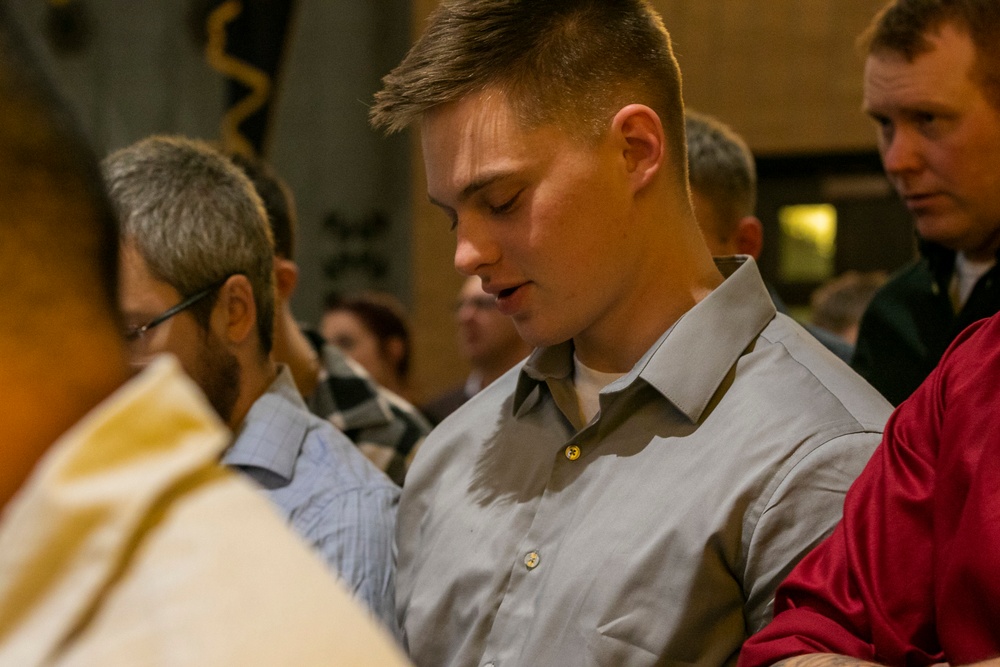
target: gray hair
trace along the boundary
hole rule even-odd
[[[739,218],[754,214],[756,203],[757,179],[753,155],[743,139],[730,128],[713,117],[688,110],[685,117],[688,152],[688,166],[691,188],[710,200],[720,214],[728,228],[715,230],[722,238],[728,238],[734,231]]]
[[[120,215],[122,241],[133,245],[145,261],[154,277],[168,283],[184,296],[189,296],[233,274],[245,275],[252,286],[257,313],[257,326],[263,354],[269,353],[272,346],[275,290],[273,272],[273,241],[262,203],[250,180],[223,155],[204,142],[178,137],[154,136],[113,153],[102,164],[110,196]],[[214,294],[205,305],[199,304],[191,310],[201,326],[206,329],[215,298]]]

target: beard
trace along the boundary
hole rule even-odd
[[[200,387],[214,409],[225,423],[229,424],[240,389],[241,370],[237,359],[214,334],[209,333],[205,340],[205,344],[199,352],[195,380]]]

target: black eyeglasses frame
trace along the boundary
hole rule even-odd
[[[142,338],[144,334],[182,312],[192,307],[223,286],[234,274],[230,274],[205,288],[193,294],[172,307],[161,313],[142,326],[126,328],[125,337],[128,342],[135,342]]]

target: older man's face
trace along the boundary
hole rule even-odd
[[[240,365],[220,337],[202,328],[189,310],[183,310],[129,343],[132,363],[137,366],[145,365],[153,356],[163,353],[173,354],[179,361],[183,369],[199,386],[223,421],[229,422],[239,390]],[[133,246],[125,243],[120,254],[120,304],[126,327],[134,329],[147,323],[182,301],[186,295],[181,295],[172,285],[153,276],[146,262]]]
[[[966,254],[972,259],[991,259],[1000,243],[1000,111],[988,102],[980,85],[972,76],[977,51],[967,34],[946,23],[938,33],[929,36],[933,49],[910,62],[898,54],[878,52],[868,58],[865,72],[864,109],[879,125],[878,142],[885,170],[914,217],[919,236]]]

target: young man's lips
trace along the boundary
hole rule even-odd
[[[519,309],[523,300],[523,284],[501,289],[496,294],[496,301],[498,310],[505,315],[511,315]]]
[[[931,204],[943,197],[943,193],[935,193],[930,193],[909,194],[902,197],[909,208],[920,208]]]

